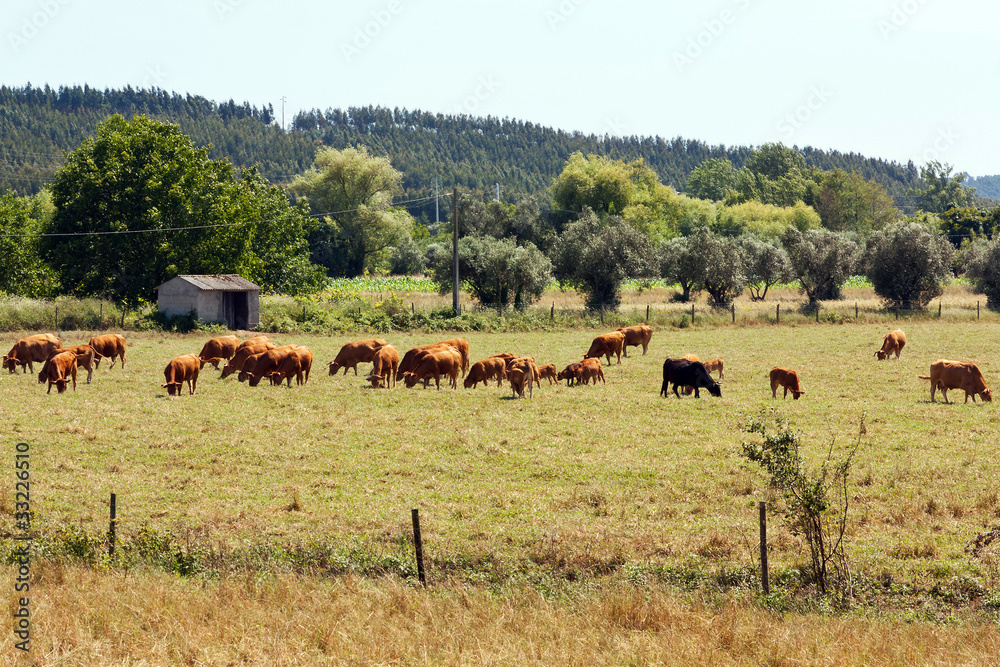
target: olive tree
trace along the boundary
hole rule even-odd
[[[576,222],[568,223],[554,245],[551,254],[556,278],[563,284],[573,287],[585,295],[587,307],[594,310],[604,308],[616,310],[620,303],[621,284],[626,279],[652,276],[654,266],[653,247],[648,237],[637,230],[620,217],[611,215],[602,220],[587,207]]]
[[[814,306],[820,300],[840,299],[843,284],[856,268],[860,252],[859,245],[846,236],[825,230],[812,230],[801,232],[793,227],[789,227],[783,237],[783,244],[789,255],[793,274],[801,283],[803,292],[807,295],[810,306]]]
[[[942,283],[951,276],[950,267],[954,249],[946,237],[916,222],[901,222],[874,233],[868,239],[864,255],[865,274],[872,283],[876,294],[889,303],[907,309],[915,308],[922,309],[934,298],[942,294]]]
[[[747,235],[740,237],[739,242],[744,252],[745,270],[751,301],[764,301],[768,290],[772,286],[792,279],[791,263],[787,252],[781,247],[752,236]]]
[[[521,309],[538,300],[552,279],[552,262],[530,242],[520,246],[511,239],[498,239],[488,236],[476,237],[465,237],[460,239],[458,249],[460,278],[470,287],[471,294],[482,306],[502,309],[511,305]],[[438,253],[435,267],[435,276],[442,294],[451,290],[453,286],[453,254],[450,250]]]
[[[745,254],[739,242],[733,238],[714,235],[709,229],[701,227],[690,238],[692,252],[704,262],[705,268],[701,280],[701,286],[710,294],[712,305],[720,307],[729,306],[735,298],[741,294],[746,285],[745,264]]]
[[[1000,311],[1000,237],[996,237],[989,241],[982,239],[976,241],[970,245],[966,251],[966,276],[972,281],[974,292],[985,294],[987,298],[987,305],[990,309]]]
[[[694,250],[690,236],[672,238],[662,244],[658,250],[657,259],[660,276],[665,279],[680,284],[681,292],[674,299],[685,303],[690,300],[693,292],[697,292],[703,282],[707,267],[706,259]]]

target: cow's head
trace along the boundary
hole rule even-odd
[[[377,375],[372,372],[368,377],[368,379],[371,383],[373,388],[379,388],[385,376]]]
[[[979,395],[981,399],[985,402],[992,402],[992,393],[990,389],[984,389]]]
[[[463,382],[463,386],[467,389],[472,388],[474,384],[473,379],[471,375],[467,375]]]
[[[879,359],[877,360],[882,360],[886,359],[888,355],[887,354],[884,350],[880,349],[875,352],[875,356]]]
[[[169,382],[160,386],[163,388],[166,388],[169,396],[180,395],[180,388],[183,383],[177,382]]]
[[[342,366],[335,361],[329,362],[329,375],[333,376],[338,372],[341,367]]]
[[[232,374],[235,370],[231,363],[227,363],[223,368],[220,378],[225,378]]]
[[[418,377],[415,373],[411,372],[404,372],[403,377],[404,383],[407,388],[411,388],[416,385],[418,381]]]
[[[14,373],[17,365],[17,360],[15,356],[11,355],[5,355],[3,358],[3,367],[8,369],[10,373]]]
[[[793,399],[797,401],[800,397],[800,396],[805,394],[806,392],[803,390],[792,389]]]
[[[38,377],[38,384],[42,384],[46,381],[47,377],[47,370],[46,366],[43,366],[43,369],[39,372]]]
[[[707,387],[708,391],[709,391],[710,395],[717,397],[721,397],[721,383],[716,383],[711,386]]]
[[[66,391],[67,387],[67,380],[64,378],[60,378],[55,381],[58,393],[62,393]]]

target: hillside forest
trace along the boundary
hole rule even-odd
[[[466,288],[483,307],[526,307],[554,280],[580,291],[590,308],[616,308],[625,279],[663,279],[677,285],[679,301],[703,291],[720,307],[748,289],[754,298],[765,299],[769,285],[797,280],[810,302],[836,297],[848,276],[864,273],[887,304],[920,309],[954,276],[963,275],[995,305],[1000,304],[1000,252],[994,239],[1000,220],[999,210],[947,164],[903,165],[853,154],[772,144],[755,147],[710,146],[696,140],[586,135],[555,130],[519,120],[446,115],[377,107],[302,111],[283,129],[271,105],[224,103],[158,90],[27,87],[0,87],[0,189],[0,292],[14,297],[99,296],[132,306],[154,298],[155,286],[181,273],[240,273],[272,293],[299,294],[322,290],[330,277],[370,274],[431,274],[450,290],[453,222],[457,211],[461,274]]]

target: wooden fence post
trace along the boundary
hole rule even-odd
[[[942,304],[940,300],[939,299],[939,304],[938,315],[939,319],[941,318],[942,310]]]
[[[777,304],[776,305],[776,324],[780,324],[780,303],[779,303]]]
[[[732,318],[732,322],[735,323],[735,304],[732,304],[731,307]]]
[[[763,594],[768,595],[770,591],[769,581],[767,545],[766,526],[766,503],[760,500],[759,505],[760,548],[761,576]]]
[[[856,301],[855,308],[855,319],[857,320],[859,315],[859,311],[858,304]]]
[[[977,300],[977,320],[980,319],[980,302],[981,301]]]
[[[414,537],[415,553],[418,571],[418,577],[421,584],[426,587],[426,580],[423,559],[423,553],[419,519],[419,510],[415,508],[411,510]]]
[[[550,320],[553,321],[554,321],[554,303],[553,301],[550,311]]]
[[[650,306],[651,305],[647,304],[646,312],[646,316],[645,320],[648,324],[650,311]]]
[[[816,322],[819,323],[820,319],[820,305],[818,301],[817,300],[816,307]]]
[[[115,555],[116,535],[116,526],[117,522],[116,509],[116,494],[111,492],[110,499],[110,515],[108,537],[108,552],[109,558],[113,559]]]
[[[694,323],[695,317],[695,306],[692,302],[691,322],[693,326]]]

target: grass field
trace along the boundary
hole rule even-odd
[[[195,395],[169,399],[161,387],[163,365],[174,356],[199,350],[207,336],[130,334],[126,369],[101,367],[92,383],[60,396],[22,374],[0,376],[0,399],[9,463],[17,441],[31,443],[32,508],[42,539],[68,529],[96,538],[106,529],[109,493],[118,495],[119,534],[124,542],[143,532],[174,535],[173,547],[195,559],[209,581],[267,572],[281,580],[256,597],[260,601],[289,585],[286,573],[300,573],[293,596],[327,596],[323,573],[342,574],[361,608],[383,595],[398,601],[403,616],[426,633],[423,613],[456,614],[470,595],[473,612],[489,615],[513,604],[529,623],[553,622],[553,635],[571,642],[589,614],[605,619],[619,599],[628,616],[654,598],[693,628],[695,616],[743,612],[747,633],[766,632],[772,610],[823,610],[800,584],[806,546],[773,516],[771,526],[772,600],[756,596],[757,501],[776,501],[760,473],[741,458],[742,422],[763,407],[778,406],[801,433],[808,461],[819,463],[830,447],[840,456],[857,441],[863,414],[865,427],[851,479],[847,552],[857,584],[848,615],[890,614],[894,620],[996,622],[1000,599],[1000,556],[966,554],[970,539],[1000,523],[1000,468],[995,454],[1000,418],[994,404],[929,403],[929,382],[916,379],[938,357],[976,361],[991,386],[998,384],[998,322],[900,321],[909,341],[899,361],[874,361],[886,324],[692,327],[655,332],[647,357],[638,352],[606,369],[607,386],[543,386],[531,400],[511,400],[508,388],[371,390],[359,375],[328,377],[325,365],[351,337],[272,336],[278,343],[307,344],[317,357],[313,375],[305,387],[248,387],[205,367]],[[586,352],[593,330],[518,334],[466,333],[475,360],[503,350],[563,367]],[[722,398],[660,398],[662,359],[690,353],[727,362]],[[110,598],[121,569],[78,569],[45,564],[38,594],[51,597],[52,633],[82,602],[72,597],[80,587],[93,587]],[[663,647],[674,620],[620,625],[622,643],[602,646],[606,663],[646,662]],[[540,638],[512,636],[509,653],[487,638],[482,660],[445,653],[382,655],[371,664],[519,662],[520,651]],[[430,577],[441,592],[422,602],[396,575],[411,576],[410,508],[419,507]],[[774,649],[773,653],[721,651],[721,662],[848,661],[828,647],[810,655]],[[797,369],[807,394],[800,400],[772,401],[766,373],[774,365]],[[125,575],[166,598],[195,595],[192,588],[155,573]],[[0,531],[13,534],[14,465],[0,475]],[[974,662],[978,652],[950,639],[922,644],[949,662]],[[388,335],[400,350],[451,336],[439,334]],[[830,621],[824,632],[832,643],[850,621]],[[529,662],[560,663],[557,652],[539,651]],[[89,332],[64,334],[65,344],[86,341]],[[808,634],[808,619],[781,631]],[[906,664],[906,655],[888,654],[885,661]],[[18,334],[4,334],[0,341],[5,351]],[[981,641],[996,646],[993,625]],[[54,659],[70,648],[49,644]],[[196,660],[215,662],[199,645]],[[474,622],[458,619],[456,634]],[[111,627],[96,632],[109,642]]]

